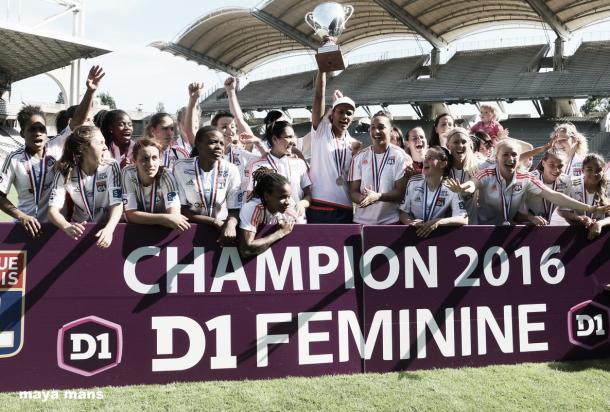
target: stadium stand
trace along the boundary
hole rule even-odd
[[[418,69],[424,65],[430,56],[425,55],[352,65],[328,82],[328,90],[338,89],[351,96],[360,105],[413,103],[438,101],[452,103],[491,100],[523,100],[568,97],[605,96],[610,94],[610,42],[583,42],[567,60],[563,71],[537,72],[549,48],[548,44],[540,45],[464,51],[457,52],[447,63],[439,67],[436,78],[417,78]],[[305,72],[253,82],[237,93],[243,110],[279,108],[308,107],[311,103],[314,72]],[[201,103],[202,112],[210,112],[227,107],[225,92],[219,89]]]

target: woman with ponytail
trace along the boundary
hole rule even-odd
[[[111,244],[114,230],[121,217],[122,207],[121,173],[118,162],[112,159],[105,159],[107,148],[103,136],[98,128],[93,126],[82,126],[75,129],[66,140],[63,154],[56,166],[56,173],[49,202],[48,220],[64,231],[67,235],[76,240],[84,233],[86,222],[106,225],[96,233],[97,245],[102,248],[107,248]],[[73,223],[68,222],[60,211],[63,207],[67,194],[74,203]]]
[[[292,199],[291,186],[288,180],[273,169],[263,167],[256,170],[253,175],[254,185],[250,200],[243,206],[240,213],[239,247],[241,255],[245,257],[257,255],[267,250],[270,246],[290,233],[295,223],[304,223],[304,216],[298,212]],[[254,238],[260,225],[278,225],[278,230],[259,239]]]

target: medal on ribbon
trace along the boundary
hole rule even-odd
[[[344,144],[341,148],[341,146],[336,138],[334,138],[335,146],[336,144],[336,149],[334,153],[334,158],[335,164],[338,174],[338,176],[335,183],[339,186],[343,186],[345,182],[343,175],[343,171],[345,164],[347,156],[347,148]]]
[[[76,167],[79,187],[84,207],[89,217],[91,222],[95,222],[95,200],[96,188],[97,172],[97,168],[93,176],[92,191],[92,205],[89,204],[89,199],[87,195],[86,190],[85,177],[84,179],[80,167]]]
[[[428,208],[428,188],[427,181],[428,180],[424,179],[424,191],[423,214],[423,221],[426,222],[430,220],[433,216],[435,207],[442,188],[442,181],[439,185],[433,195],[431,203]]]
[[[220,161],[216,161],[215,167],[213,166],[211,171],[207,173],[211,173],[211,183],[209,192],[209,196],[205,196],[205,180],[206,172],[200,169],[199,164],[199,156],[194,159],[195,172],[197,188],[199,197],[208,217],[213,217],[213,209],[215,204],[221,172],[220,167]]]
[[[372,155],[371,164],[373,180],[373,187],[375,192],[380,193],[381,177],[383,171],[387,163],[390,151],[388,147],[384,153],[379,165],[378,167],[377,156],[371,148],[371,157]]]
[[[47,164],[46,147],[43,151],[40,161],[39,170],[39,174],[37,175],[32,164],[31,159],[32,159],[26,151],[25,152],[27,165],[26,169],[34,197],[35,210],[35,214],[38,215],[39,202],[41,198],[45,180],[46,180],[47,170]]]

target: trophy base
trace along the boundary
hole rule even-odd
[[[318,49],[318,52],[315,57],[318,65],[319,70],[322,72],[329,72],[341,70],[345,70],[345,63],[341,51],[337,45],[326,45],[323,47]]]

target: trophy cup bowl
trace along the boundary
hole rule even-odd
[[[313,11],[306,14],[305,19],[306,24],[312,28],[316,36],[321,40],[327,37],[338,38],[345,29],[345,24],[352,15],[354,11],[353,5],[343,5],[333,2],[322,3],[315,7]],[[316,57],[316,61],[321,72],[327,72],[345,69],[345,63],[339,47],[332,41],[327,41],[323,47],[319,48]]]

